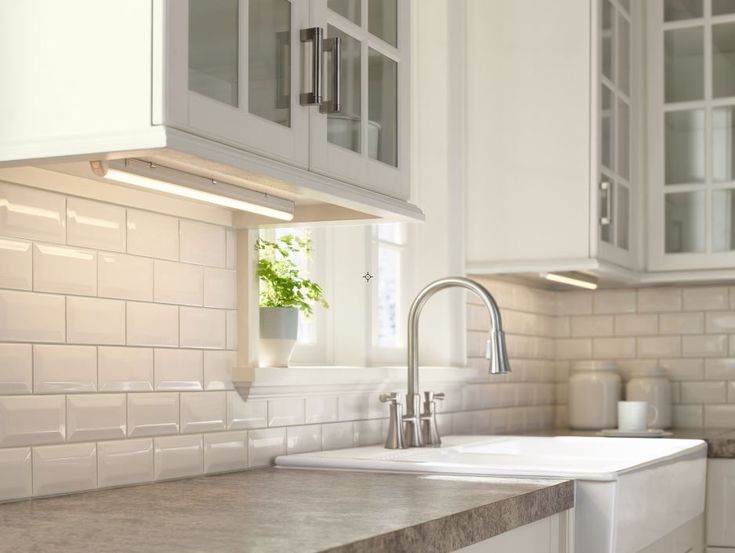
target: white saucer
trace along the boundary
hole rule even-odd
[[[651,428],[644,431],[625,431],[617,429],[609,429],[603,430],[596,435],[600,436],[611,437],[645,438],[658,438],[672,436],[673,432],[668,432],[662,429]]]

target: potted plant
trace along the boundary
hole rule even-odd
[[[299,254],[307,258],[312,254],[312,244],[310,239],[288,234],[272,240],[260,238],[256,241],[256,250],[259,255],[257,269],[260,285],[259,299],[260,313],[260,362],[261,366],[287,367],[298,337],[298,312],[301,311],[307,318],[313,314],[313,305],[317,303],[328,309],[322,288],[318,284],[302,275],[294,257]]]

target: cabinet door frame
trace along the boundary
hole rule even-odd
[[[302,168],[308,168],[309,146],[309,107],[300,105],[299,100],[302,84],[302,63],[305,47],[300,40],[300,30],[309,26],[308,0],[287,0],[292,5],[291,18],[290,118],[291,126],[287,127],[248,112],[248,24],[249,0],[238,0],[239,9],[238,94],[238,107],[231,106],[189,90],[189,53],[188,34],[189,0],[169,0],[166,4],[166,124],[205,138],[220,142]]]

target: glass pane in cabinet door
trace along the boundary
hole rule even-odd
[[[368,62],[368,78],[369,82],[368,99],[368,154],[371,159],[376,159],[393,166],[397,166],[397,124],[398,120],[397,107],[397,78],[398,66],[396,62],[370,48]]]
[[[616,186],[616,209],[615,213],[616,217],[617,243],[618,247],[628,251],[629,247],[630,206],[629,189],[624,185],[618,183]]]
[[[712,26],[712,54],[713,58],[712,62],[713,76],[713,96],[719,98],[724,97],[735,96],[735,23],[726,23]]]
[[[614,81],[613,70],[613,19],[615,12],[614,8],[609,0],[602,0],[602,30],[601,34],[602,48],[602,74],[611,81]]]
[[[667,103],[702,99],[704,94],[704,58],[703,27],[698,27],[669,30],[665,31],[665,42],[664,47],[665,65],[664,69],[665,77],[665,89],[664,96]]]
[[[701,252],[705,250],[705,192],[687,192],[665,194],[665,253]]]
[[[701,18],[703,15],[703,0],[664,0],[664,21],[675,21],[696,18]]]
[[[397,47],[397,0],[368,0],[368,29],[370,33],[382,39],[392,45]]]
[[[249,40],[248,106],[249,112],[284,126],[290,126],[290,103],[291,43],[290,39],[291,19],[291,3],[287,0],[249,0],[248,42]]]
[[[705,115],[704,110],[669,112],[665,114],[665,184],[701,183],[705,181]]]
[[[356,152],[362,152],[361,143],[361,43],[349,35],[330,25],[327,32],[328,37],[338,37],[342,38],[341,67],[341,112],[328,114],[327,130],[329,142]],[[331,100],[332,80],[333,71],[332,67],[333,59],[332,55],[325,55],[326,74],[327,78],[323,92],[327,101]]]
[[[620,6],[624,9],[626,13],[629,13],[630,11],[630,0],[619,0],[619,2]]]
[[[724,251],[735,250],[735,197],[734,190],[714,190],[712,193],[712,229],[713,249],[716,251]]]
[[[328,0],[328,8],[336,13],[358,25],[361,25],[361,0]]]
[[[712,0],[712,15],[716,16],[719,15],[731,14],[735,13],[735,2],[732,0]]]
[[[735,162],[735,106],[728,106],[730,107],[713,108],[712,113],[712,177],[714,181],[721,182],[726,182],[735,180],[735,169],[733,166]]]
[[[601,146],[601,165],[611,170],[614,170],[613,164],[614,156],[614,117],[613,96],[611,91],[604,85],[602,85],[601,94]]]
[[[238,69],[239,31],[238,0],[189,0],[189,89],[220,102],[238,107]]]
[[[628,104],[622,100],[618,100],[617,105],[618,136],[617,157],[617,173],[623,178],[629,180],[630,140],[630,135],[629,131],[630,121],[630,110]]]
[[[629,94],[630,70],[630,25],[626,19],[619,13],[618,18],[617,62],[618,66],[617,79],[617,83],[620,90],[625,94]]]

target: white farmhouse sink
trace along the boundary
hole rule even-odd
[[[376,446],[283,456],[276,458],[276,465],[287,467],[500,476],[566,478],[576,480],[575,518],[576,551],[583,553],[636,553],[703,513],[706,470],[706,444],[698,440],[669,440],[579,437],[455,436],[443,438],[442,448],[391,450]]]

